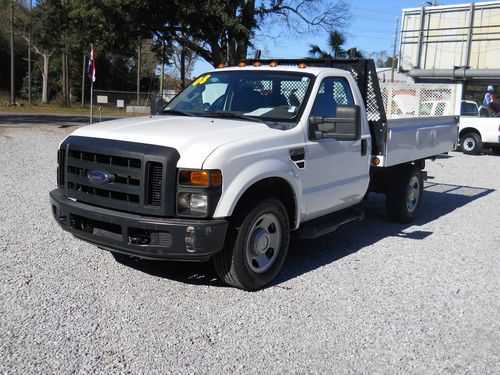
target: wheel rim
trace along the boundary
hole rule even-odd
[[[410,213],[414,213],[416,210],[418,206],[420,198],[421,191],[420,190],[420,181],[418,177],[419,176],[413,176],[410,180],[407,191],[407,196],[406,203],[407,209]]]
[[[463,146],[464,150],[468,151],[472,151],[475,147],[476,143],[473,137],[468,137],[464,139]]]
[[[277,257],[281,243],[281,233],[282,231],[280,223],[277,217],[270,213],[265,213],[256,219],[249,233],[249,237],[247,242],[246,253],[247,262],[251,270],[256,273],[262,273],[268,270],[274,263]]]

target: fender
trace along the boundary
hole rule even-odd
[[[214,218],[231,216],[237,204],[242,196],[251,186],[260,181],[267,178],[281,178],[289,184],[295,196],[296,217],[295,230],[299,227],[302,214],[305,210],[302,191],[302,187],[297,169],[291,164],[278,159],[267,158],[256,162],[239,171],[235,176],[229,179],[224,178],[224,183],[230,182],[223,189],[223,193],[214,214]]]
[[[459,130],[459,138],[460,138],[467,133],[474,133],[479,134],[482,140],[484,137],[481,131],[478,127],[470,126],[466,126]]]

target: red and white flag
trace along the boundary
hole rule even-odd
[[[95,82],[95,61],[94,50],[92,47],[88,63],[87,70],[87,74],[92,83]]]

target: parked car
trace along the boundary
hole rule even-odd
[[[460,147],[465,154],[479,154],[483,148],[489,148],[497,154],[500,154],[500,118],[495,115],[490,116],[490,112],[485,106],[478,107],[476,102],[464,100],[461,103],[461,113],[459,125],[459,133]]]

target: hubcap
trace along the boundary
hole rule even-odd
[[[410,180],[407,190],[407,195],[406,204],[407,208],[410,213],[414,213],[418,206],[420,197],[420,181],[418,177],[417,176],[413,176]]]
[[[252,271],[256,273],[262,273],[268,270],[274,263],[277,257],[281,243],[281,228],[280,223],[276,216],[270,213],[265,213],[256,219],[249,233],[249,241],[247,241],[246,254],[247,263]]]
[[[472,138],[469,137],[464,140],[463,148],[467,151],[472,151],[475,147],[475,140]]]

